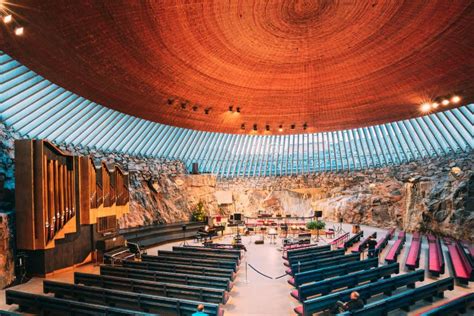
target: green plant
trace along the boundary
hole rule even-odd
[[[205,221],[207,215],[204,207],[204,203],[201,201],[199,201],[192,213],[192,220],[195,221],[201,222]]]
[[[311,230],[321,230],[325,228],[325,222],[318,220],[316,221],[311,221],[306,224],[306,227]]]

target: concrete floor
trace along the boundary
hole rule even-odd
[[[254,245],[256,236],[243,236],[242,240],[248,250],[243,259],[238,272],[234,287],[230,293],[231,297],[227,304],[223,307],[227,316],[255,315],[294,315],[293,308],[301,304],[289,295],[292,288],[287,282],[288,276],[276,279],[284,274],[285,269],[281,256],[282,240],[277,238],[276,244],[270,244],[269,239],[265,239],[265,245]],[[391,316],[400,315],[414,315],[432,306],[441,304],[448,299],[453,298],[472,291],[472,287],[456,286],[454,290],[445,292],[445,298],[436,300],[432,303],[421,301],[411,307],[411,312],[397,311],[389,313]],[[73,272],[78,271],[92,273],[98,273],[98,267],[90,264],[56,274],[48,279],[73,283]],[[42,278],[34,278],[27,283],[13,287],[18,290],[35,293],[42,293]],[[406,243],[399,257],[402,274],[406,270],[404,265],[412,237],[408,234]],[[427,243],[425,238],[422,247],[420,262],[420,269],[427,267]],[[386,231],[372,227],[360,226],[366,235],[378,231],[378,238],[383,237]],[[148,254],[155,255],[158,249],[170,249],[175,245],[179,245],[180,241],[148,249]],[[4,291],[0,291],[0,310],[7,310],[14,311],[17,307],[4,304]],[[385,256],[396,238],[394,238],[380,255],[380,264],[384,263]],[[442,278],[454,275],[448,259],[445,275],[439,276]],[[219,237],[215,242],[230,243],[232,236]],[[417,283],[417,286],[435,281],[426,273],[425,281]],[[351,225],[343,224],[343,228],[346,232],[351,230]],[[272,279],[265,277],[253,270],[251,266]],[[327,223],[327,228],[333,227],[333,223]],[[195,244],[192,240],[188,244]],[[322,240],[319,244],[326,244]],[[445,259],[448,257],[445,250]]]

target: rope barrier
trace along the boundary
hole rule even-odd
[[[247,265],[249,266],[256,272],[265,277],[269,279],[273,279],[273,278],[267,275],[266,275],[263,273],[259,271],[254,267],[250,264]]]
[[[279,279],[284,277],[288,275],[286,273],[280,276],[274,278],[276,279]]]

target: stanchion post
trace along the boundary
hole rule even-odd
[[[245,265],[245,283],[248,284],[248,264],[246,260]]]

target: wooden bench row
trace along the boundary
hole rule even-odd
[[[375,232],[365,238],[361,243],[355,246],[351,249],[351,253],[354,253],[363,252],[367,246],[369,240],[372,235],[375,239],[377,237],[377,233]]]
[[[12,290],[6,290],[6,304],[10,305],[14,304],[18,305],[20,310],[29,312],[34,311],[46,315],[52,313],[63,315],[99,315],[122,316],[128,316],[132,315],[139,316],[150,316],[155,314],[140,312],[94,304],[73,301],[35,294]]]
[[[410,306],[421,300],[425,300],[432,301],[435,296],[443,297],[445,290],[453,290],[454,286],[454,282],[453,278],[447,278],[417,288],[408,290],[379,301],[374,302],[366,305],[361,309],[355,311],[342,313],[338,315],[387,315],[388,312],[398,309],[402,309],[409,311]]]
[[[175,250],[171,251],[167,250],[158,250],[156,254],[160,257],[177,258],[187,258],[200,259],[213,260],[211,259],[222,261],[229,261],[234,262],[238,265],[240,262],[239,256],[232,254],[226,254],[212,253],[196,251],[192,251],[184,250],[186,251],[179,250]]]
[[[351,262],[347,263],[323,268],[314,270],[307,271],[295,274],[294,277],[289,279],[288,283],[294,287],[298,287],[306,283],[319,281],[328,278],[343,275],[362,270],[365,270],[379,266],[378,265],[378,258],[371,258],[366,260]]]
[[[459,312],[460,313],[467,313],[469,310],[474,308],[474,293],[469,293],[448,301],[441,305],[432,308],[428,310],[418,314],[415,316],[437,316],[454,315]],[[474,314],[472,311],[471,310],[471,314]]]
[[[176,273],[180,273],[204,276],[226,278],[233,280],[235,279],[236,273],[231,269],[214,268],[212,267],[198,266],[182,265],[149,261],[125,261],[121,263],[123,267],[145,270],[167,272]]]
[[[417,271],[391,277],[387,279],[382,279],[376,282],[369,283],[333,293],[303,301],[303,304],[295,308],[295,312],[299,315],[309,316],[314,314],[331,308],[338,301],[349,301],[351,292],[356,291],[360,294],[360,298],[365,301],[372,297],[380,294],[391,295],[393,291],[405,286],[409,288],[415,288],[415,282],[424,281],[424,270],[417,270]]]
[[[348,248],[353,246],[357,241],[358,243],[363,236],[365,232],[361,231],[360,232],[356,234],[351,237],[345,242],[337,247],[341,249],[341,248],[348,249]]]
[[[458,241],[454,241],[450,239],[445,239],[445,242],[448,248],[449,258],[454,271],[455,276],[458,281],[462,284],[468,284],[469,282],[474,280],[474,270],[472,266],[470,261],[464,251],[463,247]]]
[[[297,248],[299,249],[290,250],[286,251],[286,252],[282,257],[283,259],[288,260],[292,260],[294,256],[295,257],[298,257],[302,255],[312,254],[316,253],[325,252],[331,250],[331,249],[330,245],[318,246],[312,245],[311,247]]]
[[[433,235],[427,235],[428,245],[428,271],[434,276],[439,276],[440,274],[444,274],[445,270],[445,265],[444,258],[441,246],[441,243],[439,238]]]
[[[422,237],[419,232],[415,232],[412,237],[412,239],[409,250],[405,265],[409,268],[407,269],[413,270],[419,267],[420,256],[422,243]]]
[[[234,249],[228,249],[212,248],[208,247],[196,246],[184,245],[186,246],[173,246],[173,251],[188,252],[200,252],[204,253],[221,254],[232,254],[240,259],[242,257],[242,253],[240,250]]]
[[[288,259],[288,262],[284,262],[284,265],[289,267],[290,266],[299,262],[301,263],[320,259],[324,258],[328,258],[338,256],[344,255],[345,251],[344,249],[338,249],[336,250],[332,250],[315,253],[308,253],[302,254],[298,256],[292,256],[292,257]]]
[[[94,304],[105,305],[123,308],[135,311],[165,315],[188,315],[193,313],[201,302],[153,295],[119,290],[65,283],[45,280],[43,284],[44,293],[52,293],[58,298],[84,302]],[[203,303],[206,314],[215,316],[224,314],[219,304]]]
[[[385,259],[386,263],[392,263],[397,261],[398,257],[398,256],[403,248],[404,244],[405,244],[406,236],[405,232],[401,231],[398,235],[398,238],[392,246],[389,251]]]
[[[300,301],[304,301],[313,296],[318,295],[325,295],[337,289],[350,288],[367,281],[375,282],[381,278],[390,278],[392,274],[399,274],[399,264],[397,263],[386,265],[375,268],[356,272],[346,275],[332,278],[312,283],[305,284],[299,287],[298,289],[291,292],[291,296]]]
[[[234,261],[221,260],[207,259],[203,259],[189,258],[184,255],[182,256],[166,257],[160,256],[146,255],[142,255],[142,261],[151,262],[157,262],[177,264],[195,266],[203,266],[219,268],[232,269],[235,273],[237,270],[238,264]]]
[[[144,270],[125,267],[102,265],[100,265],[100,275],[113,276],[141,280],[146,280],[164,283],[188,285],[192,286],[222,289],[229,291],[233,288],[233,283],[227,278],[223,278],[185,274],[165,272]]]
[[[388,241],[392,239],[394,235],[395,231],[395,229],[394,228],[387,232],[385,236],[378,241],[376,246],[375,248],[378,253],[379,253],[385,248],[388,243]]]
[[[228,291],[221,289],[197,287],[178,284],[172,284],[160,282],[142,280],[138,280],[120,277],[91,274],[76,272],[74,275],[74,283],[90,286],[96,286],[109,289],[114,289],[124,291],[128,291],[142,293],[159,296],[170,297],[213,303],[220,303],[225,304],[229,297]]]
[[[312,270],[334,265],[337,265],[349,262],[360,261],[360,253],[355,253],[357,254],[352,254],[333,257],[310,261],[298,264],[298,263],[291,265],[290,269],[286,270],[286,274],[292,275],[296,273]]]

